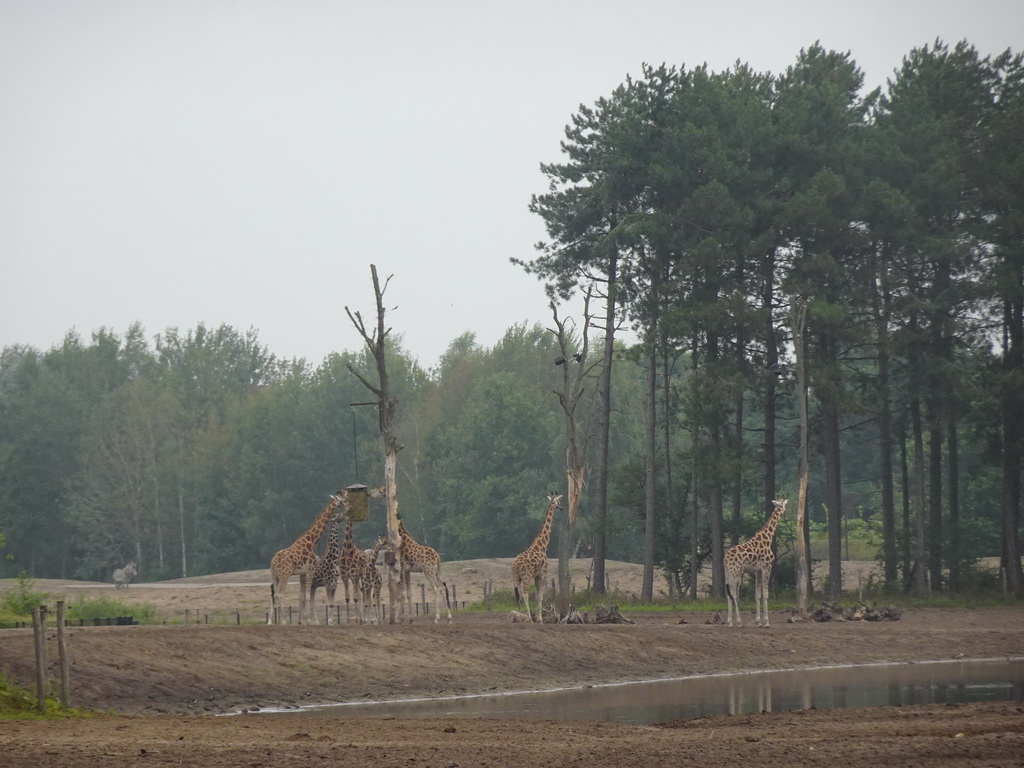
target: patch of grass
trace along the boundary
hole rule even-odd
[[[93,713],[79,709],[62,707],[57,699],[47,697],[45,703],[45,711],[41,712],[38,707],[35,695],[8,680],[4,675],[0,674],[0,720],[35,720],[92,716]]]

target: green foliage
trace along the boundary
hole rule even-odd
[[[141,624],[150,623],[154,620],[156,613],[155,607],[149,604],[127,603],[105,596],[87,598],[79,596],[67,606],[66,614],[69,621],[83,620],[87,622],[97,618],[102,619],[123,616],[132,616],[134,620]]]
[[[35,581],[28,577],[26,572],[22,570],[17,577],[17,586],[4,592],[0,599],[0,610],[21,620],[25,620],[30,617],[35,609],[47,603],[49,597],[48,593],[34,591]]]

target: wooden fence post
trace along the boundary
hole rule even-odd
[[[71,706],[70,674],[65,623],[65,600],[57,600],[57,630],[59,661],[61,681],[61,689],[60,700],[63,707],[67,708]]]
[[[38,708],[40,712],[45,712],[46,706],[46,674],[47,658],[45,640],[45,626],[47,610],[45,606],[39,606],[33,610],[33,623],[35,646],[36,668],[36,681]]]

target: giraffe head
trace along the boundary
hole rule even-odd
[[[348,492],[346,489],[339,489],[330,495],[330,501],[329,506],[331,510],[329,514],[328,522],[334,522],[338,520],[349,511],[350,507],[347,500]]]
[[[773,500],[774,510],[772,511],[777,511],[780,517],[784,514],[786,505],[788,500],[784,498],[780,498]]]

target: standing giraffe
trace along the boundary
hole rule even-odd
[[[784,512],[787,499],[775,499],[772,513],[759,531],[748,541],[732,547],[724,554],[724,567],[726,575],[727,610],[727,625],[732,627],[732,614],[735,609],[737,627],[741,627],[742,623],[737,602],[740,584],[743,576],[749,573],[755,575],[755,626],[762,626],[761,617],[762,605],[764,614],[763,627],[769,627],[767,603],[768,584],[775,556],[772,550],[772,544],[777,527]]]
[[[448,623],[452,623],[452,616],[448,599],[447,585],[442,581],[440,575],[441,557],[433,548],[418,543],[406,529],[403,522],[399,519],[400,551],[402,584],[411,610],[411,572],[423,572],[426,581],[433,587],[435,598],[435,623],[439,623],[441,595],[443,589]],[[410,609],[410,621],[413,614]]]
[[[375,542],[373,548],[365,550],[365,569],[361,577],[363,605],[363,623],[382,623],[381,607],[382,575],[377,566],[377,560],[380,551],[388,547],[388,539],[386,535],[381,535]]]
[[[359,599],[362,588],[362,577],[366,567],[365,556],[364,552],[355,546],[353,539],[353,526],[350,514],[345,514],[345,536],[342,545],[338,565],[338,575],[344,586],[346,605],[346,622],[350,621],[350,598],[355,604],[355,613],[358,622],[360,615],[360,603]]]
[[[334,606],[339,574],[339,561],[341,550],[338,535],[339,522],[335,520],[330,523],[328,534],[328,545],[324,555],[316,557],[309,587],[309,598],[310,612],[318,624],[318,616],[315,606],[315,593],[318,588],[323,587],[325,591],[327,610],[327,625],[333,624],[333,613],[330,609]]]
[[[526,611],[532,621],[541,621],[542,603],[548,563],[547,548],[550,540],[551,526],[555,509],[562,509],[561,505],[562,495],[553,492],[547,497],[549,502],[544,521],[540,531],[529,548],[514,559],[512,566],[512,579],[518,608],[521,594],[524,600]],[[536,618],[531,614],[529,600],[529,587],[531,580],[535,586],[537,611]]]
[[[298,573],[300,577],[300,605],[298,623],[302,624],[308,609],[307,604],[307,575],[311,573],[316,559],[315,549],[326,525],[338,519],[348,508],[347,490],[339,490],[332,494],[328,503],[308,530],[298,537],[292,545],[277,552],[271,560],[271,611],[267,624],[279,622],[278,601],[280,596],[284,591],[291,575]]]

